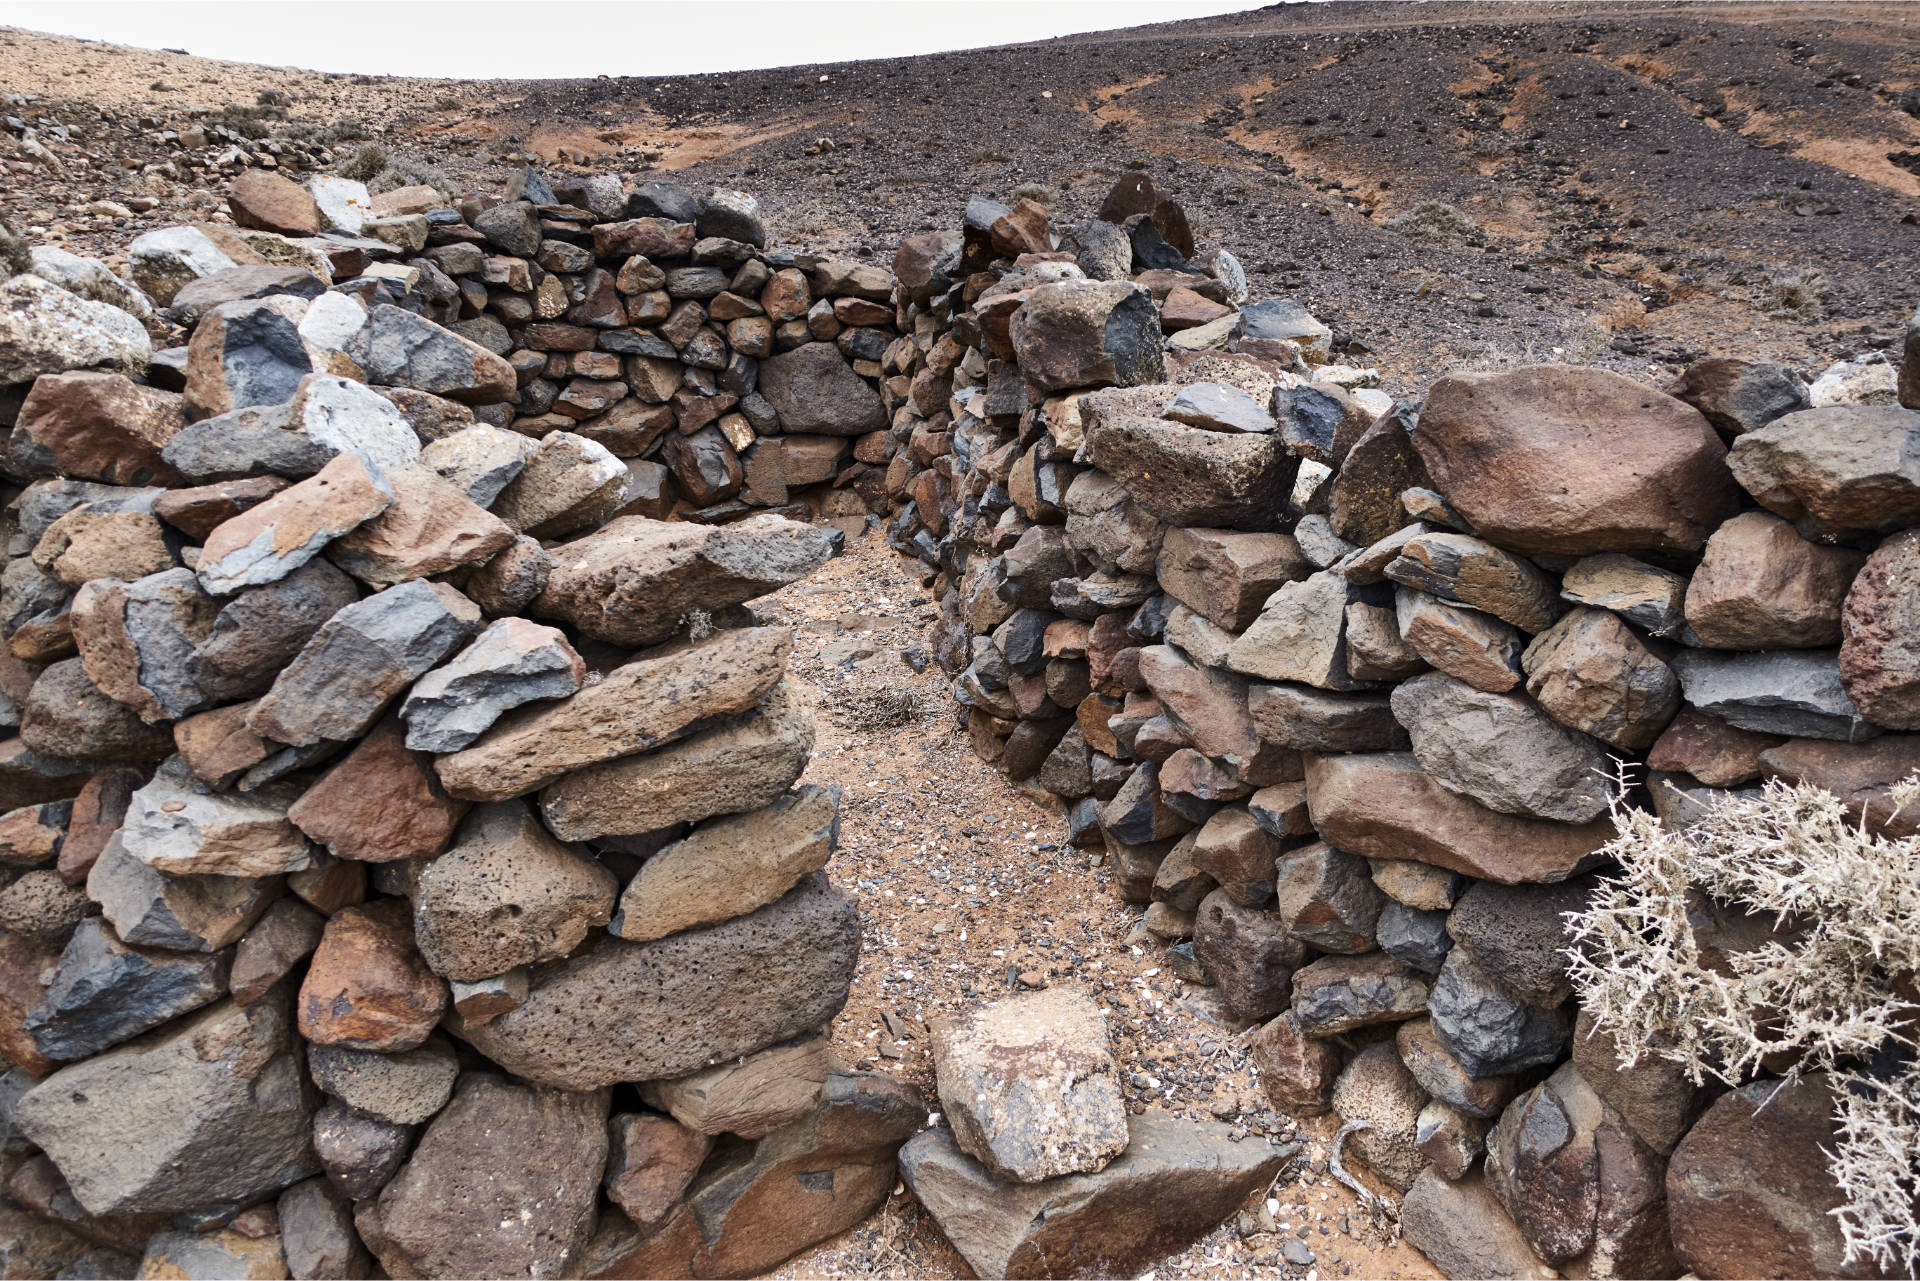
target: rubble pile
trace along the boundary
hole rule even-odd
[[[909,236],[895,257],[910,390],[893,423],[891,543],[920,561],[942,608],[933,646],[977,755],[1067,808],[1069,835],[1185,973],[1248,1027],[1265,1092],[1293,1115],[1338,1114],[1350,1154],[1402,1193],[1406,1237],[1451,1276],[1850,1275],[1823,1152],[1836,1133],[1825,1080],[1808,1075],[1758,1111],[1777,1081],[1717,1095],[1657,1058],[1626,1067],[1573,1001],[1565,914],[1582,909],[1604,865],[1617,773],[1634,780],[1623,800],[1685,825],[1723,793],[1776,777],[1831,789],[1874,831],[1912,834],[1887,790],[1920,767],[1920,325],[1912,329],[1900,390],[1728,357],[1699,361],[1663,392],[1605,371],[1557,364],[1458,373],[1397,401],[1365,370],[1333,363],[1332,333],[1293,299],[1253,300],[1230,252],[1197,253],[1179,206],[1133,174],[1086,221],[1057,222],[1037,203],[970,202],[962,230]],[[1745,919],[1701,898],[1693,937],[1721,957],[1792,937],[1793,923]],[[956,1201],[950,1233],[979,1217]]]
[[[6,430],[0,715],[0,1035],[7,1273],[24,1276],[725,1276],[755,1274],[865,1218],[893,1189],[897,1148],[926,1122],[918,1092],[884,1075],[844,1071],[827,1046],[861,946],[860,915],[823,872],[838,838],[838,791],[797,784],[815,742],[811,698],[787,676],[790,634],[758,622],[747,602],[813,572],[842,546],[839,530],[798,521],[790,459],[819,458],[807,484],[862,480],[841,458],[884,402],[868,381],[886,338],[862,271],[761,254],[748,197],[709,192],[686,211],[607,219],[556,199],[386,212],[348,185],[247,171],[231,194],[237,223],[154,230],[132,245],[133,281],[58,249],[0,244],[0,424]],[[759,303],[819,295],[790,317]]]

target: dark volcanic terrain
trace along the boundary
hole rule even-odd
[[[345,76],[261,68],[18,32],[0,33],[0,81],[15,96],[7,112],[66,163],[60,178],[17,155],[0,203],[16,220],[110,250],[145,223],[216,205],[225,170],[159,136],[200,121],[226,121],[266,139],[327,139],[339,163],[366,137],[464,187],[503,180],[521,155],[550,166],[676,170],[685,181],[743,186],[758,193],[782,239],[843,247],[884,259],[902,232],[955,222],[966,194],[1045,188],[1059,219],[1086,216],[1118,174],[1140,168],[1184,202],[1202,243],[1225,243],[1250,267],[1256,293],[1299,296],[1398,389],[1462,361],[1572,358],[1654,375],[1705,352],[1734,348],[1810,366],[1889,344],[1914,304],[1920,225],[1920,7],[1897,4],[1554,5],[1327,3],[925,57],[680,78],[459,82]],[[159,207],[126,227],[88,202],[158,196]],[[1450,219],[1425,202],[1445,202],[1472,221]]]

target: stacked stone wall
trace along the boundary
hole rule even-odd
[[[1874,832],[1913,835],[1888,790],[1920,768],[1920,412],[1919,359],[1904,378],[1821,377],[1731,356],[1701,361],[1665,390],[1591,367],[1543,366],[1455,374],[1398,401],[1374,389],[1369,371],[1334,363],[1331,333],[1294,300],[1251,300],[1230,252],[1197,255],[1178,207],[1132,176],[1083,222],[974,199],[958,232],[911,236],[895,256],[912,393],[894,421],[892,545],[920,561],[942,605],[934,647],[977,755],[1064,807],[1070,838],[1168,949],[1169,962],[1247,1024],[1265,1092],[1289,1113],[1336,1113],[1362,1162],[1403,1193],[1406,1235],[1450,1275],[1726,1276],[1848,1272],[1824,1153],[1836,1136],[1827,1084],[1809,1075],[1758,1111],[1777,1080],[1718,1095],[1656,1057],[1626,1066],[1574,1000],[1567,923],[1608,869],[1609,805],[1649,806],[1671,825],[1695,822],[1723,794],[1776,778],[1829,788]],[[1792,924],[1752,921],[1701,898],[1692,937],[1718,957],[1792,938]]]

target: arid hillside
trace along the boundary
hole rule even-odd
[[[1119,172],[1141,167],[1183,200],[1203,243],[1226,243],[1251,268],[1257,293],[1295,293],[1402,384],[1463,360],[1561,356],[1647,371],[1730,345],[1811,366],[1888,343],[1913,306],[1920,210],[1920,10],[1895,4],[1561,5],[1329,3],[917,58],[681,78],[458,82],[352,77],[261,68],[16,32],[0,34],[0,80],[11,90],[9,136],[29,130],[65,164],[58,179],[17,154],[1,205],[36,227],[65,222],[77,237],[115,230],[111,217],[85,213],[97,198],[157,197],[153,218],[173,218],[222,189],[221,171],[182,165],[177,141],[161,135],[213,119],[242,134],[343,162],[369,140],[462,186],[504,181],[522,155],[548,165],[661,171],[755,190],[781,236],[884,256],[900,234],[952,219],[958,194],[1044,187],[1068,212],[1089,211]]]

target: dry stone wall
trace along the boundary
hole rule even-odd
[[[892,421],[892,545],[921,561],[942,605],[934,647],[978,755],[1066,807],[1069,831],[1183,972],[1248,1024],[1264,1090],[1287,1112],[1336,1113],[1361,1161],[1404,1194],[1405,1233],[1450,1276],[1866,1275],[1845,1262],[1824,1155],[1835,1121],[1824,1081],[1809,1076],[1762,1109],[1774,1081],[1717,1096],[1656,1059],[1625,1067],[1572,999],[1565,914],[1583,907],[1604,864],[1615,773],[1635,780],[1623,800],[1686,825],[1722,794],[1773,776],[1832,789],[1871,830],[1911,835],[1887,790],[1920,767],[1920,392],[1911,355],[1897,388],[1727,357],[1703,361],[1663,391],[1590,367],[1543,366],[1454,374],[1400,401],[1373,389],[1368,371],[1332,363],[1331,334],[1294,300],[1252,300],[1230,252],[1197,255],[1178,207],[1133,176],[1087,221],[1054,223],[1039,205],[972,201],[959,232],[910,236],[893,262],[911,350],[909,396]],[[1721,957],[1790,936],[1699,899],[1695,939]]]
[[[790,634],[758,623],[747,603],[822,566],[845,535],[792,515],[858,518],[884,497],[885,356],[895,339],[886,270],[767,251],[751,197],[618,182],[462,203],[248,171],[231,195],[236,223],[153,231],[132,245],[133,282],[61,253],[6,242],[0,323],[6,562],[0,596],[0,1044],[8,1275],[363,1276],[751,1276],[861,1220],[891,1193],[897,1148],[926,1122],[918,1092],[884,1075],[842,1071],[827,1046],[861,947],[859,913],[823,873],[838,838],[838,792],[797,783],[815,741],[810,699],[787,676]]]

